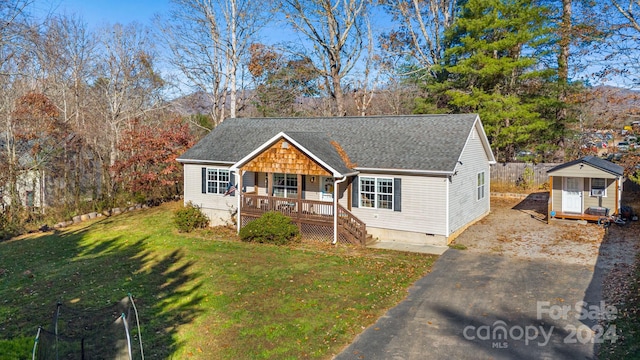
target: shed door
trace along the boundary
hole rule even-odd
[[[582,178],[571,178],[569,177],[565,179],[562,200],[562,211],[572,213],[582,213],[582,202],[583,180]]]

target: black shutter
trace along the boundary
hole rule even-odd
[[[229,187],[236,185],[235,182],[235,173],[231,173],[230,171],[230,174]],[[229,194],[231,196],[235,196],[235,191],[234,191]],[[236,188],[236,191],[238,191],[240,190]]]
[[[203,194],[206,194],[207,192],[207,170],[204,166],[201,170],[201,175],[202,173],[201,180],[201,189]]]
[[[394,211],[399,212],[401,211],[401,179],[399,178],[394,178],[394,198],[393,196],[394,204]]]
[[[359,207],[359,178],[360,177],[356,176],[353,178],[352,185],[352,207],[356,208]]]

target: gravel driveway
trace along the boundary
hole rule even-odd
[[[592,266],[596,265],[611,268],[619,263],[633,264],[635,256],[635,245],[637,222],[619,228],[615,226],[611,228],[604,244],[605,230],[593,223],[583,224],[576,221],[555,220],[548,224],[546,219],[547,201],[506,198],[492,198],[491,214],[462,233],[454,242],[467,246],[468,251],[490,253],[517,258],[551,260],[569,264]]]

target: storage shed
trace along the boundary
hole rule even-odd
[[[622,195],[622,188],[624,168],[607,160],[602,159],[595,156],[587,156],[582,158],[559,165],[548,171],[550,187],[549,206],[549,218],[575,219],[596,221],[602,216],[615,214],[619,212]]]

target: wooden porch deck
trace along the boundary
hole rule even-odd
[[[562,219],[583,220],[596,222],[601,218],[605,216],[583,213],[571,213],[557,212],[556,211],[555,216],[551,216],[551,218]]]

